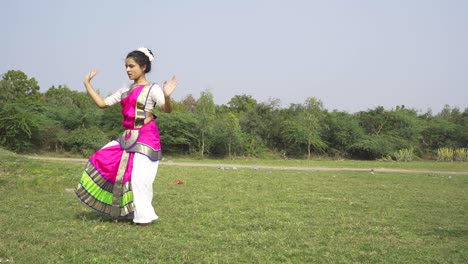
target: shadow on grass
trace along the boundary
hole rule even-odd
[[[93,221],[98,222],[116,223],[123,224],[133,224],[133,218],[120,218],[112,217],[108,215],[93,211],[88,211],[90,212],[80,212],[75,215],[75,218],[81,220],[93,222]]]

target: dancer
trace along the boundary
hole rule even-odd
[[[121,137],[108,143],[90,157],[77,188],[76,193],[80,200],[95,210],[115,217],[132,218],[135,224],[144,225],[152,224],[158,217],[152,205],[153,193],[153,183],[156,176],[161,155],[161,148],[159,132],[156,122],[156,116],[151,112],[157,104],[163,112],[172,112],[172,106],[170,97],[178,83],[175,76],[168,82],[164,82],[163,89],[158,85],[147,81],[146,76],[151,70],[151,63],[154,59],[153,53],[148,48],[140,48],[131,52],[127,55],[125,63],[127,75],[134,83],[121,89],[104,99],[96,92],[91,84],[91,80],[97,74],[97,70],[93,70],[87,74],[84,80],[84,84],[88,93],[98,107],[104,108],[120,102],[122,106],[123,124],[125,130]]]

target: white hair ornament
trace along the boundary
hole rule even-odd
[[[136,50],[139,51],[143,53],[148,57],[150,62],[154,60],[154,56],[150,53],[149,49],[148,49],[144,47],[141,47]]]

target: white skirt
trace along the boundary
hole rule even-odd
[[[149,223],[157,219],[159,219],[152,205],[153,195],[153,185],[158,169],[159,161],[153,161],[144,155],[139,153],[135,153],[133,164],[132,176],[131,181],[134,204],[134,214],[133,223]]]
[[[131,179],[131,183],[133,195],[134,210],[133,219],[133,223],[149,223],[158,219],[152,204],[153,196],[153,184],[157,174],[159,163],[159,161],[153,161],[143,154],[138,153],[134,153],[133,166]],[[118,145],[120,144],[116,141],[111,141],[102,148]]]

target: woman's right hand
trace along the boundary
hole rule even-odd
[[[85,83],[89,83],[94,76],[98,73],[98,70],[96,69],[94,69],[90,71],[85,77],[84,81]]]
[[[105,101],[94,89],[91,83],[90,84],[91,79],[99,72],[95,69],[94,69],[91,71],[85,76],[84,81],[84,86],[85,86],[88,93],[96,104],[97,106],[101,108],[108,107],[107,103]]]

